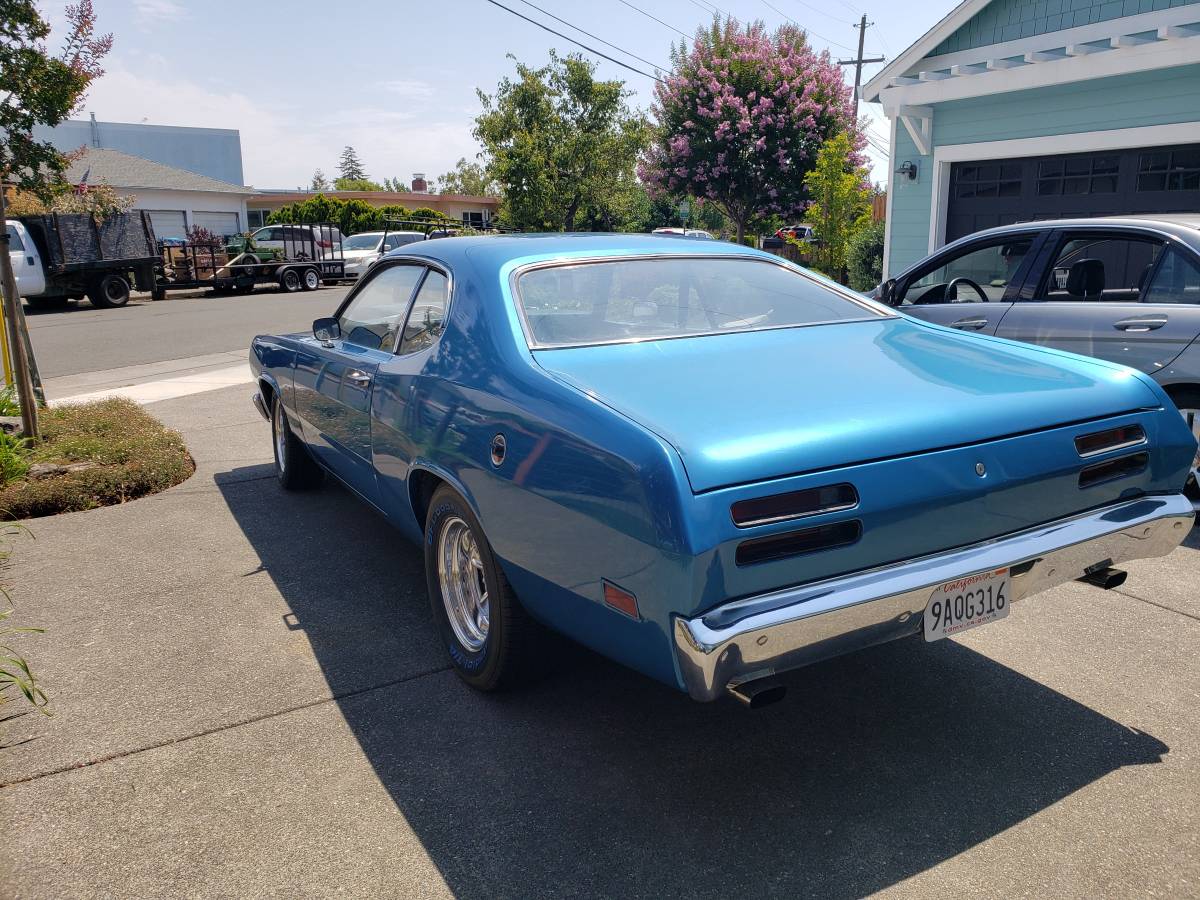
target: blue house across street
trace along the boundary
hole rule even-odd
[[[890,166],[884,272],[892,276],[947,242],[984,228],[1021,221],[1062,217],[1200,211],[1200,0],[966,0],[863,87],[863,100],[880,104],[890,123]]]

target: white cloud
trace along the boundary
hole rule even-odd
[[[176,21],[185,17],[187,13],[186,8],[175,0],[134,0],[133,6],[136,13],[143,21],[154,22],[169,22]]]
[[[383,88],[402,97],[415,98],[425,98],[433,95],[434,89],[432,85],[418,80],[393,80],[382,83]]]

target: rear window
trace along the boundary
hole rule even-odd
[[[6,230],[9,240],[9,248],[10,252],[20,252],[24,250],[23,242],[20,235],[12,224],[6,225]]]
[[[658,258],[601,261],[536,268],[520,275],[517,285],[517,299],[532,348],[550,348],[683,337],[728,332],[760,330],[866,319],[887,315],[864,303],[858,303],[789,268],[768,261],[742,258]]]

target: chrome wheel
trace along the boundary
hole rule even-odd
[[[284,473],[286,469],[286,441],[287,437],[281,402],[277,399],[273,405],[272,414],[272,422],[276,463],[280,473]]]
[[[478,545],[469,525],[461,517],[453,516],[444,523],[438,542],[437,567],[440,590],[449,622],[455,636],[464,648],[472,652],[479,652],[486,642],[489,628],[489,600],[483,564]]]

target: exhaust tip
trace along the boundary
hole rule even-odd
[[[1110,567],[1106,567],[1087,574],[1076,580],[1107,590],[1116,588],[1124,584],[1128,576],[1126,571]]]
[[[727,691],[740,702],[751,709],[759,709],[782,700],[786,694],[787,689],[785,685],[771,678],[763,678],[728,686]]]

